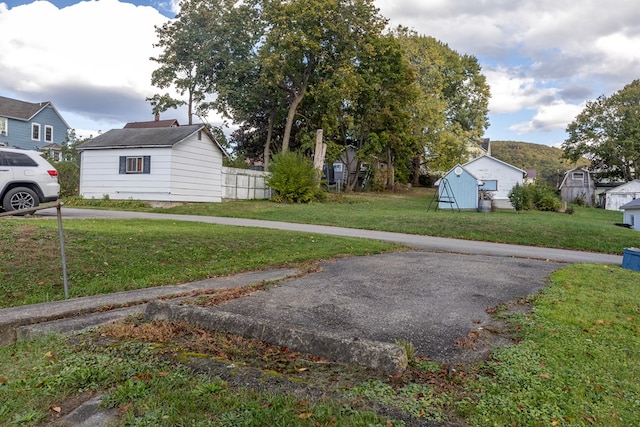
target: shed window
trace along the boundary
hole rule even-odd
[[[41,140],[40,139],[40,124],[36,123],[32,123],[32,134],[31,139],[37,141]]]
[[[44,138],[45,142],[49,142],[49,143],[53,142],[53,126],[46,125],[44,131],[45,129]]]
[[[483,184],[480,188],[480,190],[491,191],[497,191],[497,180],[485,180],[484,179]]]
[[[580,180],[580,181],[584,180],[584,172],[572,172],[571,178],[573,179],[571,180]]]
[[[150,174],[150,156],[120,156],[119,169],[119,174]]]

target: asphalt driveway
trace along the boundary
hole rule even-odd
[[[294,327],[330,332],[349,337],[394,343],[397,339],[411,342],[420,353],[440,362],[464,361],[469,358],[469,348],[460,347],[460,340],[492,322],[486,309],[536,293],[543,287],[550,273],[564,265],[556,262],[493,256],[421,252],[405,252],[372,256],[347,258],[323,263],[320,272],[287,281],[275,288],[225,303],[216,309],[249,317],[266,319]]]

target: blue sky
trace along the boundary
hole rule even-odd
[[[566,137],[565,128],[584,107],[586,101],[615,92],[640,76],[640,7],[628,0],[588,1],[548,0],[486,0],[479,2],[464,0],[375,0],[376,5],[393,26],[404,25],[445,42],[456,51],[477,57],[491,87],[490,124],[484,136],[496,140],[515,140],[558,146]],[[157,92],[150,84],[150,75],[157,65],[147,58],[159,54],[151,47],[155,41],[154,26],[163,24],[178,11],[177,0],[95,0],[87,1],[57,0],[0,0],[0,95],[31,101],[51,100],[70,124],[83,136],[123,126],[127,121],[152,120],[149,104],[144,99]],[[167,111],[162,117],[187,122],[185,111]],[[208,121],[219,125],[222,120],[213,114]]]

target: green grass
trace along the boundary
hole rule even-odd
[[[354,426],[387,426],[396,425],[370,411],[360,411],[343,402],[327,399],[310,402],[303,396],[297,396],[230,385],[218,377],[195,372],[188,367],[168,360],[155,345],[125,341],[98,344],[88,335],[70,340],[52,337],[0,348],[0,365],[4,367],[0,379],[0,426],[23,426],[40,425],[55,420],[58,413],[67,414],[74,408],[74,396],[84,395],[83,401],[93,392],[105,393],[100,406],[118,409],[120,416],[117,426],[174,426],[178,425],[201,426],[263,426],[270,425],[293,426],[335,425]]]
[[[211,204],[187,204],[166,209],[142,208],[134,202],[129,208],[126,202],[72,199],[65,205],[125,209],[144,210],[166,213],[231,217],[318,224],[475,240],[572,249],[604,253],[621,254],[625,247],[640,246],[640,232],[614,225],[622,221],[622,213],[600,209],[574,206],[575,214],[549,212],[500,210],[489,213],[470,211],[435,210],[433,205],[427,212],[433,193],[433,189],[416,189],[403,193],[373,193],[332,195],[331,201],[326,203],[298,204],[280,204],[268,201],[239,201]]]
[[[489,361],[469,366],[442,366],[416,358],[403,376],[388,377],[349,366],[334,365],[268,347],[257,353],[245,347],[234,350],[220,345],[222,338],[197,330],[189,335],[169,335],[157,324],[158,334],[140,333],[142,325],[132,325],[122,336],[106,330],[70,338],[50,338],[0,347],[0,425],[42,425],[54,420],[57,407],[64,409],[78,396],[96,391],[106,393],[102,404],[120,409],[120,425],[252,425],[337,426],[402,425],[401,418],[413,416],[424,420],[462,422],[472,426],[635,426],[640,408],[640,273],[607,265],[573,265],[554,272],[547,287],[531,299],[533,312],[508,318],[517,328],[519,344],[498,349]],[[64,222],[73,296],[196,280],[210,276],[269,267],[298,265],[340,255],[376,253],[401,248],[380,242],[285,232],[166,221],[118,220],[68,220]],[[429,199],[424,193],[342,196],[331,204],[281,205],[268,202],[242,202],[181,206],[163,212],[284,220],[559,247],[618,253],[625,247],[640,246],[639,233],[613,225],[621,220],[621,213],[578,207],[574,215],[534,212],[425,212]],[[0,220],[2,264],[0,286],[3,307],[62,298],[55,220]],[[245,377],[234,380],[238,367],[249,366],[261,372],[254,386],[247,387]],[[224,362],[220,368],[194,369],[193,357],[204,363]],[[113,208],[149,209],[119,201]],[[300,386],[294,393],[277,387],[289,382]],[[371,411],[381,407],[382,418]],[[299,391],[315,390],[314,396]]]
[[[596,265],[570,266],[553,274],[549,285],[538,295],[534,297],[534,312],[529,316],[517,318],[522,340],[518,345],[497,350],[491,361],[484,365],[479,378],[470,384],[468,388],[480,390],[475,399],[462,406],[467,408],[466,417],[472,425],[525,426],[554,425],[577,426],[631,426],[638,422],[640,411],[640,281],[640,273],[616,267]]]
[[[105,393],[102,405],[119,409],[122,414],[118,425],[204,425],[245,426],[284,425],[301,426],[334,425],[338,426],[403,425],[402,418],[464,423],[471,426],[631,426],[637,422],[640,404],[640,273],[605,265],[575,265],[553,272],[549,286],[531,299],[532,313],[507,316],[517,327],[520,343],[496,350],[490,360],[469,366],[442,366],[418,357],[403,375],[388,377],[372,371],[330,363],[260,342],[208,333],[196,327],[176,324],[129,322],[71,338],[52,337],[0,347],[0,425],[15,426],[43,424],[55,418],[54,407],[68,413],[73,397],[92,392]],[[376,407],[385,416],[375,415]]]
[[[184,222],[134,220],[77,220],[64,222],[65,244],[70,295],[74,297],[188,282],[217,276],[281,266],[299,266],[309,262],[345,255],[363,255],[398,250],[400,246],[371,240],[344,238],[276,230],[247,228]],[[0,271],[0,307],[6,307],[64,299],[57,222],[50,220],[1,220],[0,225],[0,251],[3,255],[3,267]]]

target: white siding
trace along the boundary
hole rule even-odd
[[[202,140],[198,140],[198,132],[186,140],[175,145],[173,149],[173,157],[170,170],[171,182],[170,186],[171,190],[169,201],[216,202],[222,202],[222,159],[223,155],[220,149],[208,138],[206,134],[202,133]]]
[[[640,197],[640,180],[635,180],[626,183],[613,189],[609,190],[605,193],[605,210],[613,210],[617,211],[622,206]]]
[[[225,167],[222,168],[223,195],[223,199],[236,200],[267,199],[271,197],[271,189],[266,186],[265,179],[268,174],[267,172]]]
[[[169,166],[171,162],[172,154],[170,148],[148,148],[144,149],[116,149],[86,150],[81,152],[80,194],[82,197],[100,199],[107,196],[111,199],[120,200],[132,199],[137,200],[168,200],[170,192]],[[119,174],[120,156],[150,156],[150,174]]]
[[[479,180],[497,180],[497,191],[492,192],[494,204],[499,208],[513,208],[508,198],[509,193],[517,183],[523,186],[523,172],[516,168],[506,164],[488,156],[482,156],[462,166],[467,170],[475,177]]]

